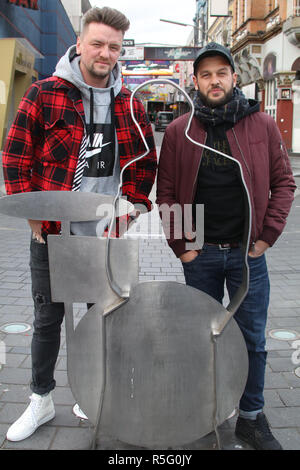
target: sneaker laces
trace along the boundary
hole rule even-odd
[[[37,426],[38,422],[36,417],[41,406],[42,401],[41,398],[31,395],[30,398],[31,401],[29,406],[26,411],[28,410],[28,413],[26,413],[28,418],[30,417],[34,425]],[[29,413],[30,410],[30,415]]]

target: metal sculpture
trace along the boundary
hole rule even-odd
[[[133,445],[148,448],[177,446],[191,443],[212,431],[216,432],[220,449],[218,427],[237,405],[244,389],[248,372],[248,357],[244,340],[233,316],[248,291],[247,243],[249,235],[250,213],[244,239],[244,273],[239,290],[226,308],[205,293],[180,283],[156,281],[138,282],[138,239],[112,239],[111,234],[115,217],[132,210],[126,204],[120,207],[123,174],[128,165],[146,156],[150,149],[132,112],[133,119],[145,144],[146,152],[130,161],[121,172],[119,190],[115,198],[94,194],[58,191],[19,194],[0,198],[0,212],[17,217],[40,220],[58,220],[62,222],[61,235],[48,235],[52,300],[65,303],[68,374],[70,387],[79,405],[94,426],[93,448],[102,432]],[[70,235],[70,222],[95,220],[103,216],[103,206],[111,209],[111,220],[107,239]],[[86,302],[90,306],[76,327],[74,322],[73,303]],[[192,101],[180,87],[172,82],[158,79],[149,81],[136,88],[130,100],[142,85],[153,83],[170,83],[185,95],[192,108],[191,117],[185,134],[189,141],[188,130],[194,111]]]

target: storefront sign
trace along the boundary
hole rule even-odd
[[[181,47],[177,48],[171,47],[145,47],[144,56],[144,60],[172,60],[170,61],[185,60],[194,61],[199,53],[200,48],[195,47]]]
[[[135,40],[133,39],[124,39],[123,42],[123,47],[134,47],[135,45]]]
[[[38,10],[38,0],[7,0],[8,3],[11,4],[18,6],[20,6],[31,9]]]
[[[120,60],[124,61],[125,60],[144,60],[144,47],[140,46],[135,46],[137,47],[123,47],[122,54],[121,52]]]

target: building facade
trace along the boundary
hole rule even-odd
[[[20,101],[26,90],[33,81],[51,76],[59,59],[71,45],[76,42],[76,33],[64,5],[69,0],[20,0],[1,0],[0,5],[0,55],[2,60],[0,72],[0,150],[3,146],[4,140],[13,120]],[[86,7],[87,2],[82,1],[81,6]],[[68,2],[73,4],[80,2]]]
[[[285,143],[290,153],[300,153],[300,0],[232,0],[228,1],[228,17],[215,18],[208,30],[209,39],[215,40],[231,48],[238,75],[238,85],[248,98],[257,98],[261,104],[261,110],[271,115],[275,119],[282,134]]]

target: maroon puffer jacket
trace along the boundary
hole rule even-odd
[[[251,244],[257,240],[263,240],[272,246],[283,231],[294,197],[296,187],[292,172],[288,155],[279,130],[273,118],[265,113],[257,112],[243,118],[231,129],[227,131],[227,136],[233,158],[241,164],[242,178],[247,190],[251,208],[251,222],[249,242]],[[178,202],[183,209],[185,204],[192,204],[194,199],[198,175],[203,149],[189,141],[184,134],[188,122],[189,114],[185,114],[172,122],[167,128],[160,153],[157,187],[157,205],[166,204],[170,206]],[[188,135],[194,140],[205,145],[206,133],[200,121],[194,117],[192,121]],[[174,239],[171,234],[168,243],[178,258],[185,251],[186,239]]]

